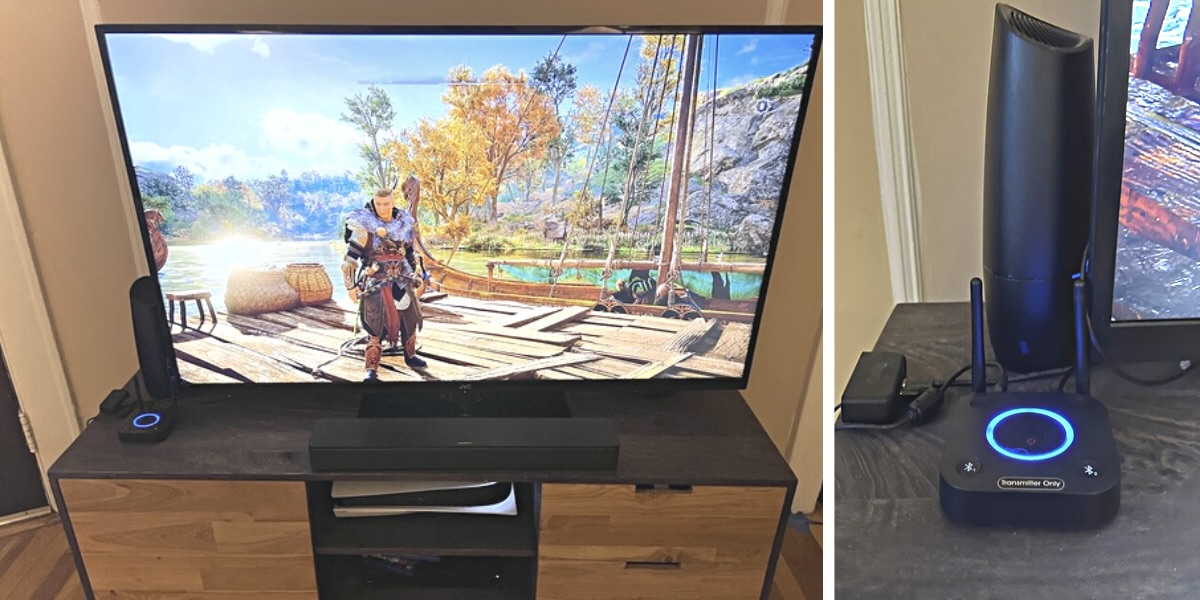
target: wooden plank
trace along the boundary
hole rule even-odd
[[[667,360],[672,354],[659,350],[637,349],[631,350],[625,346],[616,346],[600,343],[585,343],[578,347],[579,351],[589,352],[620,359],[648,362]],[[675,367],[696,371],[709,375],[739,378],[744,370],[744,363],[728,361],[693,355],[685,361]]]
[[[195,356],[203,357],[211,363],[227,367],[229,371],[240,374],[255,382],[310,382],[315,380],[313,376],[294,369],[285,367],[241,348],[206,335],[189,333],[177,335],[174,345],[179,350]]]
[[[574,333],[588,336],[601,337],[617,333],[621,328],[604,325],[597,325],[585,323],[575,323],[561,328],[558,331],[566,333]]]
[[[704,339],[711,332],[718,326],[718,321],[714,319],[706,319],[698,318],[689,322],[688,326],[680,330],[668,343],[663,346],[663,349],[669,352],[686,352],[690,351],[692,346]]]
[[[499,313],[511,315],[521,311],[526,310],[531,306],[499,300],[481,300],[451,295],[439,301],[439,305],[446,306],[454,306],[493,313]]]
[[[749,349],[751,326],[747,324],[737,323],[726,323],[720,337],[713,348],[704,354],[712,358],[731,361],[740,363],[744,363]]]
[[[551,380],[580,380],[584,378],[564,372],[557,369],[544,369],[538,372],[538,376],[541,378]]]
[[[217,339],[246,349],[286,367],[297,368],[305,373],[313,374],[317,367],[337,357],[337,347],[316,349],[308,345],[297,344],[281,336],[244,332],[226,323],[219,323],[215,326],[205,326],[204,330],[209,335]],[[354,371],[339,360],[322,367],[320,377],[334,381],[355,381],[361,379],[361,371]]]
[[[491,324],[503,327],[519,327],[526,324],[558,313],[562,309],[552,306],[545,306],[543,307],[537,307],[495,320]]]
[[[611,324],[619,326],[625,325],[636,321],[638,317],[634,315],[615,313],[607,313],[595,311],[591,311],[582,321],[597,324]]]
[[[624,376],[628,379],[651,379],[682,361],[692,356],[691,352],[690,353],[677,354],[667,359],[646,365],[631,372]]]
[[[480,349],[442,341],[426,336],[421,343],[419,354],[423,356],[430,356],[439,358],[448,362],[455,362],[477,367],[490,368],[512,365],[521,360],[519,358],[495,353]]]
[[[480,370],[478,368],[466,367],[441,360],[433,356],[421,356],[428,366],[418,370],[406,365],[403,356],[399,355],[392,356],[386,355],[382,358],[379,371],[379,375],[381,380],[389,373],[406,381],[451,381],[460,380]]]
[[[581,365],[559,368],[565,372],[578,375],[586,379],[619,379],[629,372],[639,367],[643,363],[634,363],[607,357]]]
[[[649,316],[638,316],[631,326],[639,328],[673,333],[677,333],[688,326],[689,322],[678,319],[671,319]]]
[[[501,379],[520,374],[535,372],[542,369],[549,369],[562,366],[573,365],[598,360],[599,356],[587,354],[566,354],[562,356],[532,361],[520,365],[498,368],[475,374],[466,379],[474,381],[492,379]]]
[[[481,324],[472,326],[456,325],[442,325],[449,330],[464,331],[488,334],[503,337],[561,345],[569,345],[580,340],[580,336],[576,334],[571,335],[551,332],[527,331]]]
[[[418,339],[428,336],[436,336],[440,339],[456,343],[479,345],[493,351],[521,356],[543,358],[559,355],[566,350],[563,346],[519,339],[503,337],[475,332],[470,327],[458,328],[448,328],[444,324],[427,322],[425,327]]]
[[[542,318],[522,326],[521,329],[526,330],[543,331],[562,324],[579,320],[584,316],[594,312],[586,307],[581,307],[573,306],[563,308]]]
[[[241,383],[238,380],[221,373],[213,371],[185,360],[176,360],[180,376],[185,381],[195,383],[216,383],[220,384],[235,383]]]
[[[335,311],[331,310],[327,310],[316,306],[309,306],[305,307],[300,307],[286,312],[303,316],[310,318],[318,322],[327,324],[335,328],[348,330],[352,328],[354,323],[355,314],[346,312],[339,309]]]

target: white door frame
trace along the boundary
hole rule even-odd
[[[919,229],[920,188],[912,139],[905,64],[900,17],[899,0],[862,0],[864,4],[866,33],[876,145],[883,218],[889,262],[889,269],[894,303],[920,302],[923,298]]]
[[[32,444],[48,501],[54,507],[54,500],[46,471],[80,433],[80,421],[64,369],[59,345],[52,327],[40,278],[34,261],[18,199],[10,163],[7,157],[3,132],[0,128],[0,277],[5,283],[0,289],[0,342],[21,410],[28,422]]]

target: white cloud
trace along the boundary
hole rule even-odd
[[[218,143],[199,148],[183,145],[163,146],[153,142],[139,141],[130,143],[130,151],[135,164],[164,163],[172,166],[183,165],[204,180],[222,179],[231,175],[243,180],[264,178],[284,170],[296,174],[312,170],[329,175],[358,171],[361,165],[357,147],[362,137],[352,126],[316,113],[302,113],[278,108],[266,112],[259,121],[260,131],[256,152],[227,143]]]
[[[223,34],[189,33],[187,34],[161,34],[156,36],[169,41],[189,45],[201,52],[208,54],[213,54],[217,48],[230,43],[244,41],[249,41],[251,45],[249,50],[266,58],[270,55],[269,48],[262,36],[253,34]]]
[[[261,133],[259,140],[260,147],[275,156],[288,156],[293,161],[311,165],[303,170],[314,169],[327,173],[358,170],[361,160],[358,151],[358,144],[365,139],[364,135],[351,125],[317,113],[298,113],[289,109],[276,108],[268,111],[259,122]]]
[[[259,37],[255,36],[252,42],[251,51],[265,58],[269,58],[270,54],[270,50],[266,42]]]
[[[165,147],[153,142],[138,141],[130,143],[130,153],[135,164],[158,162],[184,166],[202,179],[220,179],[232,175],[241,179],[261,177],[271,173],[277,173],[289,165],[275,157],[263,156],[251,156],[243,150],[228,144],[211,144],[202,148],[180,145]]]
[[[757,49],[758,41],[756,37],[745,44],[741,49],[736,52],[737,55],[743,55],[752,52]]]

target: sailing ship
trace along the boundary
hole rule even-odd
[[[565,237],[560,259],[509,259],[488,261],[486,275],[471,273],[451,267],[435,258],[422,241],[417,213],[420,198],[419,185],[405,188],[410,213],[418,225],[414,233],[414,248],[420,255],[431,280],[427,288],[469,298],[507,300],[538,304],[591,306],[595,311],[658,316],[691,320],[700,316],[738,322],[752,322],[759,302],[759,297],[734,300],[716,293],[706,296],[682,286],[682,272],[687,271],[711,274],[714,281],[713,291],[728,290],[727,274],[738,273],[762,276],[765,272],[765,263],[725,262],[708,262],[706,244],[700,261],[682,261],[680,243],[676,233],[680,220],[680,201],[687,188],[687,160],[700,81],[698,63],[702,40],[698,34],[688,34],[685,41],[682,97],[672,136],[673,145],[662,234],[661,252],[657,260],[616,259],[612,241],[607,259],[565,259],[570,236]],[[606,283],[621,270],[646,274],[650,288],[647,295],[632,304],[615,298]],[[551,273],[550,282],[532,282],[498,278],[495,270],[504,267],[543,267]],[[564,268],[601,269],[605,285],[558,280]],[[586,191],[595,164],[592,160],[583,187]],[[630,161],[626,190],[628,196],[634,161]],[[711,165],[707,184],[711,192],[712,178]],[[712,109],[716,111],[715,82]],[[715,136],[709,134],[710,146]],[[653,271],[658,279],[648,277]]]

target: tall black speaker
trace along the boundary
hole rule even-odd
[[[1092,40],[1047,23],[1001,3],[996,6],[987,115],[984,182],[983,259],[987,323],[995,357],[1008,371],[1031,372],[1069,366],[1074,355],[1072,327],[1072,275],[1078,271],[1087,240],[1091,208],[1095,82]]]
[[[132,322],[143,392],[138,410],[129,416],[119,429],[119,436],[122,441],[133,442],[156,442],[164,440],[174,427],[176,410],[175,395],[177,377],[170,331],[158,282],[153,276],[145,276],[135,280],[129,291]]]

